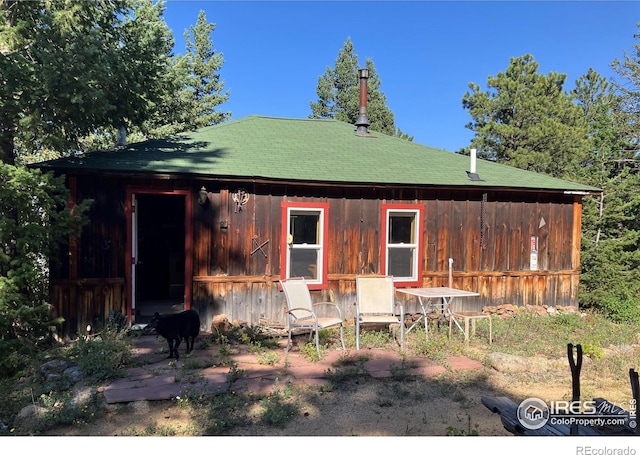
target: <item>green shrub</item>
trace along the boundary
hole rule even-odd
[[[77,232],[85,220],[83,215],[92,201],[88,200],[77,205],[72,213],[68,207],[69,195],[64,185],[64,177],[55,177],[51,174],[43,174],[39,171],[0,163],[0,253],[0,352],[4,353],[0,358],[0,377],[11,377],[27,366],[31,358],[51,342],[51,335],[63,320],[52,315],[49,299],[48,277],[51,265],[47,262],[54,254],[61,243]]]
[[[72,359],[76,360],[85,375],[101,380],[117,377],[121,377],[124,373],[123,367],[129,362],[131,355],[131,347],[125,332],[116,329],[108,326],[104,331],[94,336],[81,336],[73,343],[68,352],[68,356]]]
[[[640,299],[628,287],[623,287],[611,292],[603,295],[600,304],[600,309],[615,322],[636,322],[640,321]]]
[[[586,343],[581,344],[583,355],[588,357],[594,360],[601,360],[604,356],[604,351],[602,347],[598,344]]]

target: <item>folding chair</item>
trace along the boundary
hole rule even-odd
[[[311,297],[307,284],[304,278],[292,278],[285,280],[279,280],[285,294],[287,305],[286,313],[288,317],[288,341],[286,351],[289,351],[292,341],[292,332],[295,330],[310,330],[310,338],[315,332],[315,343],[318,354],[320,357],[319,335],[318,333],[320,329],[339,326],[340,330],[340,338],[343,350],[345,350],[344,335],[344,324],[340,308],[334,302],[321,302],[313,303]],[[326,317],[319,317],[314,309],[320,306],[331,307],[336,316]]]
[[[405,327],[403,306],[399,305],[400,316],[396,312],[395,291],[392,276],[363,275],[356,277],[357,308],[356,311],[356,349],[360,350],[360,338],[361,326],[367,324],[391,325],[398,324],[400,327],[400,346],[404,349],[404,337]]]

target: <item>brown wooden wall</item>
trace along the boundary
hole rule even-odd
[[[576,196],[531,192],[441,189],[334,187],[293,184],[289,185],[251,182],[230,182],[177,179],[140,180],[90,176],[69,179],[77,199],[92,198],[95,202],[90,215],[92,220],[79,241],[72,244],[52,271],[52,298],[56,310],[67,318],[66,333],[84,328],[89,321],[108,317],[110,311],[126,312],[125,253],[126,244],[125,199],[127,184],[160,190],[177,189],[193,191],[193,257],[192,306],[200,312],[206,329],[214,315],[223,313],[231,318],[257,324],[262,318],[283,322],[284,297],[276,285],[280,275],[281,202],[329,202],[328,274],[329,290],[313,291],[316,299],[329,299],[332,294],[348,318],[354,314],[355,275],[380,273],[380,220],[382,203],[419,203],[425,206],[423,277],[423,286],[443,286],[448,284],[448,260],[453,257],[454,287],[480,292],[481,297],[467,300],[466,307],[498,304],[576,306],[578,301],[581,200]],[[530,271],[530,238],[538,236],[538,271]],[[240,187],[251,195],[246,205],[237,208],[231,195]],[[196,202],[197,192],[205,184],[209,193],[209,203],[202,207]],[[405,304],[409,311],[417,306],[409,297]]]

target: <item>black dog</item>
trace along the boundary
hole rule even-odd
[[[198,313],[194,310],[188,310],[175,314],[161,315],[156,312],[147,327],[155,330],[156,332],[167,340],[169,347],[169,354],[168,358],[174,358],[179,361],[179,355],[178,348],[183,338],[186,342],[187,349],[186,353],[192,352],[195,339],[198,335],[200,330],[200,319]]]

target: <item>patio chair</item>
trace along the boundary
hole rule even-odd
[[[356,311],[356,350],[360,350],[360,334],[362,325],[393,325],[398,324],[400,329],[400,346],[404,349],[404,336],[405,328],[403,307],[399,304],[399,316],[396,311],[395,292],[392,276],[384,276],[368,275],[366,276],[357,276],[356,279],[357,306]]]
[[[342,349],[345,350],[344,335],[344,323],[339,306],[332,302],[319,302],[313,303],[311,297],[307,284],[304,278],[292,278],[285,280],[279,280],[285,294],[287,307],[285,311],[288,317],[288,340],[286,350],[288,352],[292,342],[292,332],[302,330],[310,330],[310,341],[312,335],[315,334],[315,343],[318,354],[320,357],[319,335],[318,330],[331,327],[339,326]],[[329,307],[332,315],[327,317],[319,317],[315,310],[319,306]]]

